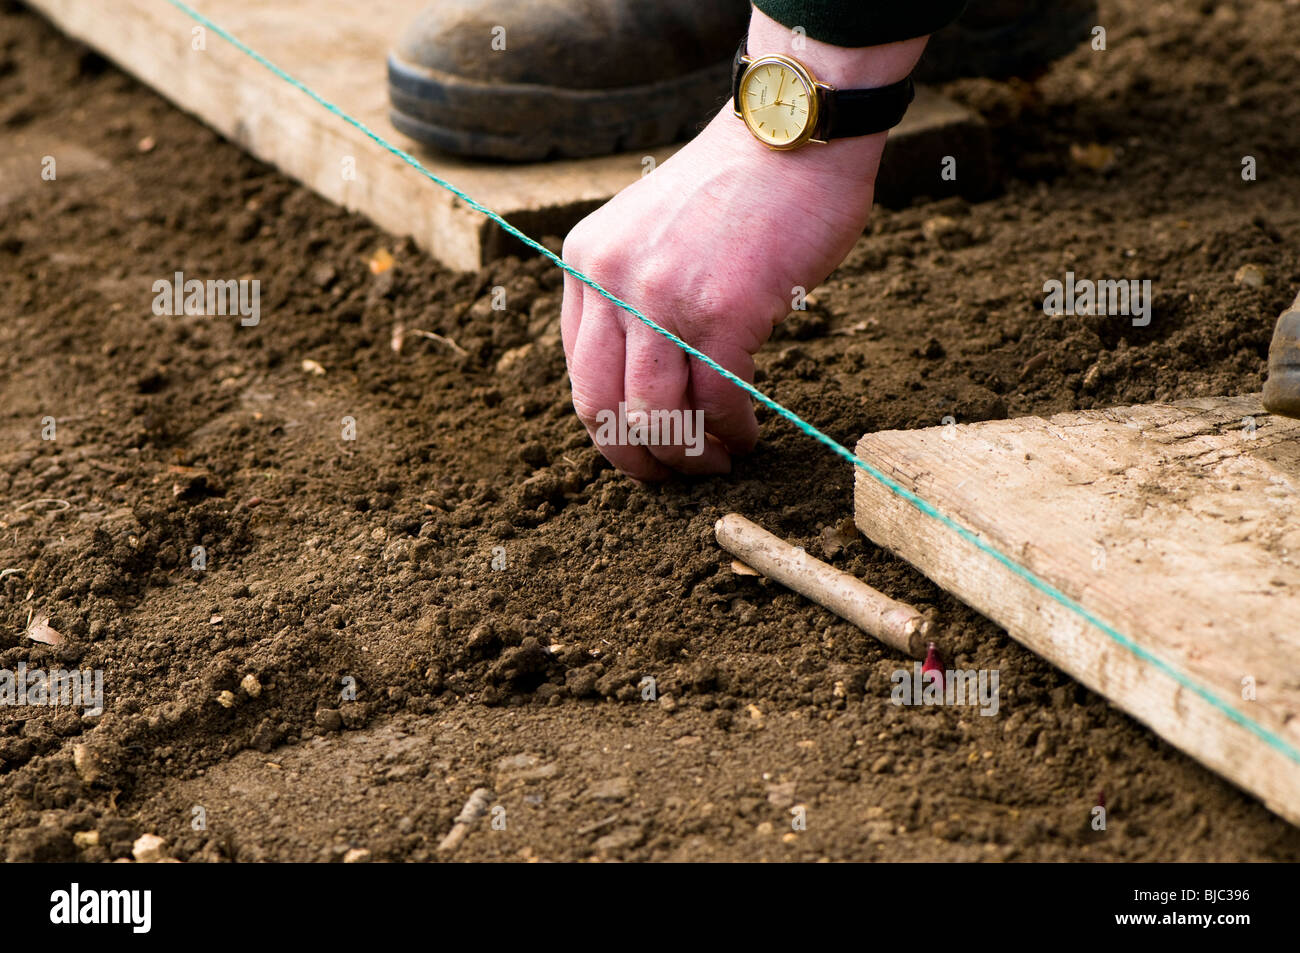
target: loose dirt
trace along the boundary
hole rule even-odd
[[[0,5],[0,667],[102,669],[106,696],[102,717],[51,707],[0,707],[0,838],[9,859],[118,859],[141,832],[159,833],[181,860],[429,860],[475,787],[490,788],[492,811],[451,857],[458,859],[1300,860],[1300,833],[1025,650],[884,551],[828,532],[852,512],[850,468],[766,413],[761,447],[725,478],[640,487],[607,468],[572,414],[558,333],[561,280],[543,260],[504,259],[478,274],[448,274],[412,247],[283,179],[18,6]],[[847,262],[761,353],[758,386],[850,446],[863,432],[1259,389],[1273,319],[1300,287],[1300,55],[1300,4],[1104,2],[1108,50],[1081,49],[1032,82],[962,81],[946,89],[994,123],[1006,191],[982,203],[923,201],[877,214]],[[733,509],[940,619],[951,666],[1001,670],[1000,712],[892,706],[889,674],[911,664],[794,594],[734,571],[710,535],[715,518]],[[1042,283],[1066,275],[1151,279],[1153,319],[1044,316]],[[261,280],[261,321],[153,314],[154,281],[185,276]],[[24,637],[29,615],[46,614],[65,644],[44,646]],[[1257,287],[1233,278],[1248,263],[1263,270]],[[1110,813],[1104,833],[1088,824],[1100,799]],[[368,264],[382,248],[396,263],[377,275]],[[1242,181],[1243,156],[1255,157],[1258,180]]]

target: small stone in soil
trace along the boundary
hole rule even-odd
[[[1249,288],[1256,289],[1263,287],[1265,283],[1265,271],[1258,265],[1250,263],[1240,267],[1234,274],[1233,279],[1234,284],[1243,285]]]
[[[315,714],[315,723],[320,730],[327,732],[336,732],[342,730],[343,724],[343,719],[341,713],[336,709],[318,709]]]
[[[157,863],[166,859],[166,843],[164,839],[155,834],[147,833],[140,836],[134,843],[132,849],[132,855],[138,863]]]

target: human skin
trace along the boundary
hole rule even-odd
[[[563,260],[747,382],[753,382],[754,355],[792,308],[797,288],[816,288],[845,257],[868,221],[885,133],[817,144],[786,152],[772,151],[753,138],[728,102],[691,143],[579,223],[564,242]],[[750,451],[757,441],[758,425],[749,395],[572,276],[566,274],[562,313],[562,334],[576,412],[610,463],[638,480],[663,480],[674,473],[709,474],[730,472],[732,455]],[[778,52],[798,58],[822,81],[843,88],[877,87],[896,82],[912,72],[927,38],[851,50],[800,37],[803,48],[793,47],[794,32],[754,10],[747,44],[750,55]],[[687,454],[687,444],[650,446],[616,445],[596,440],[600,411],[617,412],[621,401],[630,413],[657,410],[703,411],[707,435],[702,454]]]

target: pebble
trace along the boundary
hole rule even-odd
[[[241,689],[248,695],[253,698],[259,697],[262,691],[262,687],[258,679],[251,673],[244,676],[240,683]]]
[[[1079,165],[1094,171],[1103,172],[1109,171],[1116,166],[1116,148],[1096,143],[1090,143],[1084,144],[1072,143],[1069,148],[1072,161]]]
[[[336,709],[318,709],[315,714],[315,723],[320,730],[327,732],[336,732],[342,730],[343,724],[343,719],[341,713]]]
[[[319,288],[326,290],[334,284],[337,279],[337,269],[331,265],[326,263],[317,265],[311,270],[310,275],[311,281]]]
[[[87,784],[94,784],[105,776],[105,768],[102,757],[89,744],[81,743],[75,745],[73,749],[73,758],[75,770],[80,778]]]
[[[234,708],[238,701],[236,696],[230,690],[223,690],[217,696],[216,701],[223,707],[229,709]]]
[[[155,834],[146,833],[140,836],[134,843],[132,849],[132,855],[138,863],[158,863],[166,859],[166,843],[164,839]]]
[[[534,343],[530,342],[521,346],[507,350],[496,363],[494,371],[498,374],[507,374],[516,367],[524,363],[532,354],[534,350]]]
[[[1265,283],[1265,271],[1257,264],[1247,264],[1242,266],[1234,273],[1233,280],[1234,284],[1242,285],[1254,289],[1262,288]]]
[[[953,218],[941,215],[926,220],[922,226],[922,233],[926,240],[937,243],[943,248],[951,250],[961,248],[972,244],[972,236],[968,230]]]
[[[371,862],[372,854],[370,850],[362,848],[352,848],[345,853],[343,859],[343,864],[363,863],[367,863]]]
[[[960,830],[956,825],[949,821],[945,820],[937,820],[931,826],[931,832],[934,837],[945,840],[952,841],[957,840],[960,836]]]

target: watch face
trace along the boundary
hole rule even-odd
[[[740,90],[742,117],[750,131],[761,141],[773,148],[786,149],[801,145],[809,139],[814,129],[817,109],[817,97],[810,75],[796,62],[778,54],[755,59],[743,74]]]

